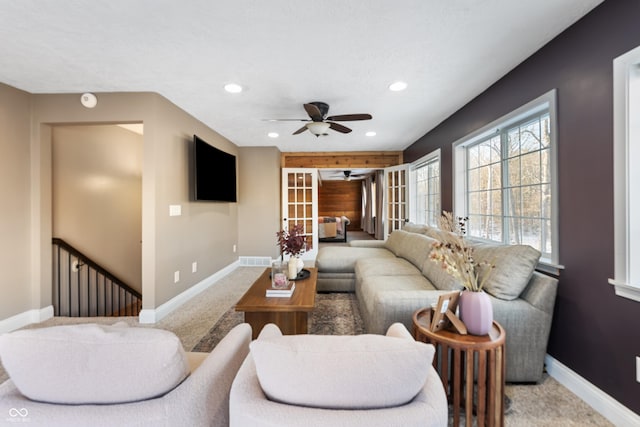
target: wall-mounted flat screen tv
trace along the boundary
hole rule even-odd
[[[194,134],[194,199],[200,201],[237,202],[236,173],[236,157],[212,146]]]

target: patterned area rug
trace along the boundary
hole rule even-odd
[[[309,318],[309,330],[311,334],[322,335],[355,335],[364,333],[364,328],[355,294],[351,293],[318,293],[316,297],[316,305]],[[243,312],[238,312],[232,307],[225,313],[192,350],[200,352],[210,352],[225,335],[235,326],[243,322],[244,316]]]

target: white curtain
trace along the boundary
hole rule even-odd
[[[363,209],[362,222],[361,228],[366,232],[370,234],[374,234],[373,223],[373,207],[371,202],[372,200],[372,184],[373,176],[367,176],[363,182],[363,198],[365,201]]]
[[[383,212],[384,208],[383,204],[384,198],[384,170],[376,171],[375,179],[376,185],[376,195],[375,218],[375,238],[379,240],[384,239],[384,233]]]

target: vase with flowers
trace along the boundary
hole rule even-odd
[[[454,217],[452,213],[444,211],[439,222],[439,240],[433,243],[429,257],[431,261],[439,263],[444,270],[460,282],[464,288],[459,299],[459,314],[469,333],[476,335],[484,335],[488,333],[493,323],[493,312],[490,298],[483,290],[484,285],[491,274],[494,265],[488,262],[478,262],[473,255],[473,249],[465,239],[466,229],[468,218]]]
[[[306,250],[306,236],[304,233],[304,226],[301,224],[296,224],[287,229],[283,229],[276,233],[277,239],[277,244],[280,249],[281,259],[285,255],[289,255],[288,272],[289,279],[295,279],[305,264],[299,256]]]

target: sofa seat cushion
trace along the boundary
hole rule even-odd
[[[394,316],[399,311],[406,314],[406,307],[426,307],[432,302],[437,300],[440,292],[422,275],[413,275],[409,276],[374,276],[363,278],[358,278],[356,285],[356,293],[360,309],[363,313],[363,320],[381,318],[390,313]],[[365,324],[368,333],[383,333],[392,322],[386,324],[383,328],[369,329],[369,325]],[[404,317],[393,317],[398,321],[409,326],[411,319],[411,312],[406,320]],[[430,300],[429,295],[434,295]]]
[[[308,407],[332,409],[373,409],[399,406],[410,402],[424,387],[434,354],[434,346],[417,342],[410,338],[389,337],[378,335],[333,336],[311,335],[260,337],[251,344],[251,355],[255,363],[259,383],[267,398],[277,402]]]
[[[383,259],[361,259],[356,262],[355,269],[356,277],[361,278],[376,276],[393,276],[416,275],[422,275],[421,271],[408,261],[401,258],[385,258]]]
[[[355,264],[357,260],[367,258],[395,258],[394,254],[386,249],[382,248],[354,247],[324,247],[319,250],[316,259],[316,266],[320,272],[327,273],[353,273],[355,270]]]
[[[355,292],[355,273],[334,273],[318,272],[317,285],[317,292]]]
[[[512,300],[518,298],[529,282],[541,255],[539,251],[528,245],[498,245],[479,243],[473,243],[474,250],[473,255],[477,262],[486,262],[494,265],[494,269],[481,269],[478,280],[482,282],[487,274],[490,274],[484,285],[484,290],[499,299]]]
[[[168,331],[157,329],[128,327],[121,324],[115,325],[81,324],[22,330],[0,336],[0,358],[10,378],[23,395],[30,399],[43,402],[65,404],[111,404],[137,401],[157,397],[175,388],[189,373],[189,366],[181,343],[176,335]]]

